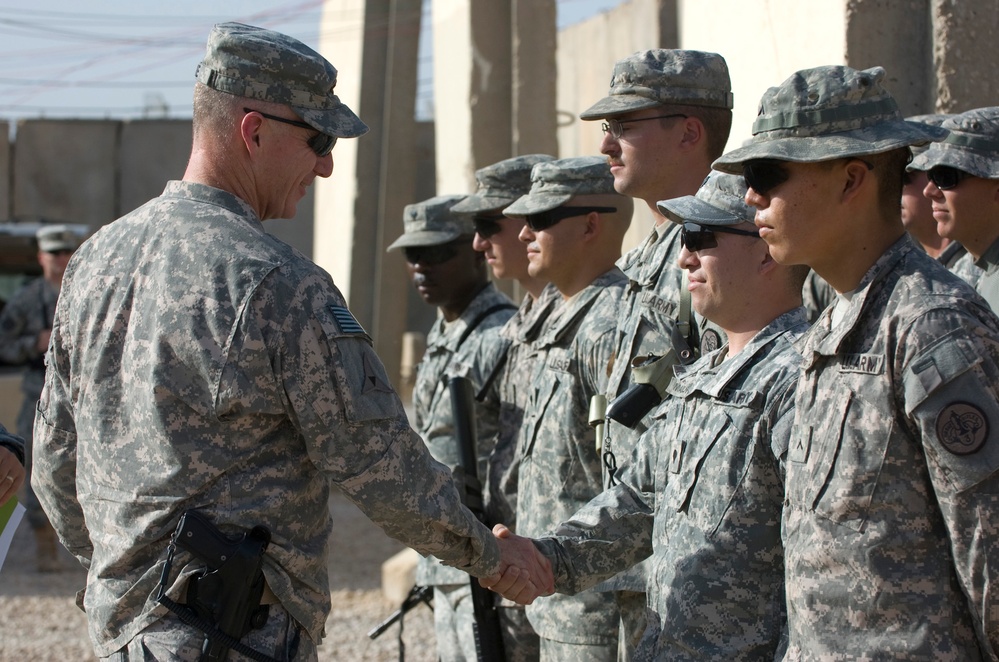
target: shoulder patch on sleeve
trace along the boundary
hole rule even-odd
[[[942,446],[949,452],[956,455],[968,455],[978,452],[985,443],[989,433],[989,424],[985,413],[975,405],[964,402],[953,402],[939,411],[936,420],[936,432]]]
[[[367,337],[368,335],[347,307],[343,306],[329,305],[328,307],[341,334],[352,336],[363,336]]]

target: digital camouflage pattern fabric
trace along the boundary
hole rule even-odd
[[[476,193],[467,196],[453,207],[455,213],[477,213],[501,210],[514,202],[530,190],[532,168],[538,163],[555,160],[552,156],[541,154],[531,154],[509,158],[475,171],[477,186]]]
[[[541,337],[532,345],[529,365],[535,366],[530,393],[518,444],[520,464],[517,528],[520,535],[536,537],[547,532],[602,490],[601,459],[596,449],[594,430],[587,424],[590,397],[605,390],[609,362],[612,354],[619,301],[627,279],[614,267],[562,304],[549,318]],[[574,644],[615,644],[619,617],[613,593],[589,591],[575,596],[555,595],[537,600],[527,607],[528,619],[542,639]]]
[[[556,529],[553,537],[539,543],[553,564],[557,591],[577,592],[649,556],[649,626],[634,656],[641,660],[773,660],[780,647],[785,619],[782,553],[780,527],[783,498],[783,471],[778,458],[785,453],[793,420],[794,390],[801,362],[793,344],[808,328],[802,307],[779,316],[757,334],[741,352],[728,358],[726,345],[689,366],[678,366],[666,399],[655,412],[655,423],[642,437],[618,485],[599,495]]]
[[[875,263],[856,290],[840,325],[831,328],[831,309],[825,311],[800,344],[804,367],[796,398],[796,418],[788,449],[784,533],[789,634],[788,660],[853,660],[871,656],[944,660],[996,659],[999,643],[999,606],[995,599],[996,570],[989,560],[999,553],[994,524],[999,513],[999,439],[999,322],[975,293],[904,236]]]
[[[273,533],[262,567],[269,588],[317,645],[331,604],[327,562],[332,524],[327,507],[331,483],[393,537],[479,575],[496,572],[500,556],[491,533],[463,508],[447,468],[434,461],[412,428],[367,335],[351,315],[328,274],[295,250],[267,233],[252,208],[234,195],[200,184],[170,181],[162,195],[101,230],[75,253],[65,277],[53,332],[52,353],[35,428],[35,479],[39,497],[65,545],[89,569],[84,603],[97,656],[109,656],[166,613],[153,599],[166,558],[168,541],[183,510],[196,507],[227,534],[262,523]],[[180,601],[187,578],[202,565],[181,550],[166,595]]]

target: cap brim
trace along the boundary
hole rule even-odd
[[[342,103],[332,109],[312,109],[295,106],[291,106],[304,121],[323,133],[341,138],[351,138],[358,137],[368,132],[369,128],[349,107]]]
[[[521,197],[512,204],[504,209],[502,213],[508,216],[525,216],[531,214],[544,212],[557,208],[572,199],[573,194],[567,193],[565,194],[529,194]]]
[[[515,201],[517,199],[512,196],[482,196],[473,194],[466,197],[451,208],[450,211],[456,213],[477,213],[493,211],[498,212]]]
[[[725,226],[742,224],[750,221],[718,208],[692,195],[670,199],[657,202],[657,208],[673,223],[681,224],[686,221],[707,225]]]
[[[656,100],[636,95],[613,95],[605,97],[583,112],[578,115],[581,120],[588,121],[613,117],[637,110],[659,107],[664,104]]]
[[[913,159],[910,169],[926,171],[936,166],[949,166],[983,179],[999,179],[999,159],[994,155],[988,155],[967,149],[940,146],[927,150]]]
[[[742,174],[743,162],[758,159],[767,159],[806,163],[876,154],[899,148],[925,144],[941,140],[948,134],[947,130],[914,122],[896,121],[856,130],[817,136],[791,137],[757,140],[725,154],[712,164],[712,168],[732,174]]]
[[[432,246],[446,244],[460,237],[460,233],[451,232],[429,231],[418,231],[420,232],[406,233],[401,236],[386,249],[388,251],[407,247],[426,246]]]

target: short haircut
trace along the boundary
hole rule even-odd
[[[704,125],[707,139],[708,156],[712,161],[718,158],[723,154],[730,135],[733,118],[732,110],[723,108],[688,105],[670,105],[670,109],[698,119]]]
[[[902,192],[904,185],[905,169],[911,159],[911,150],[907,147],[902,147],[890,151],[866,156],[856,157],[863,159],[873,166],[878,182],[878,204],[881,215],[888,219],[898,219]]]
[[[215,90],[200,83],[196,83],[193,98],[193,116],[192,121],[194,135],[196,139],[203,136],[218,145],[226,144],[228,134],[231,130],[233,118],[240,112],[245,99]]]

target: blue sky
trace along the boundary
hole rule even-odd
[[[167,2],[125,2],[121,0],[81,0],[71,4],[63,0],[0,0],[0,121],[31,117],[86,118],[189,117],[193,73],[204,52],[204,44],[211,24],[233,20],[286,32],[311,45],[317,45],[322,0],[171,0]],[[559,26],[572,24],[619,4],[623,0],[557,0]],[[421,75],[421,96],[427,96],[432,82]]]

